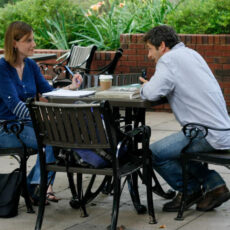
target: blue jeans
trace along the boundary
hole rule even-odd
[[[180,154],[182,150],[189,142],[189,138],[185,136],[182,131],[166,137],[161,140],[151,144],[150,148],[152,152],[153,167],[165,180],[173,189],[182,192],[182,169],[180,159]],[[207,192],[211,191],[220,186],[224,185],[225,183],[221,176],[215,171],[211,170],[204,166],[199,162],[190,161],[188,165],[188,172],[189,176],[188,181],[188,194],[199,191],[202,188]],[[207,142],[205,138],[200,138],[199,134],[192,142],[186,152],[210,152],[214,150],[212,146]]]
[[[31,122],[27,122],[24,128],[20,134],[20,137],[23,142],[27,147],[35,149],[38,149],[35,133]],[[5,132],[1,126],[0,128],[0,148],[22,147],[21,143],[20,142],[14,134]],[[34,187],[33,185],[36,185],[40,183],[40,167],[39,156],[38,154],[36,163],[30,172],[27,178],[27,181],[29,192],[32,196]],[[52,147],[50,146],[46,146],[46,162],[49,163],[55,162],[55,159]],[[49,172],[48,176],[48,180],[49,182],[52,177],[51,184],[53,184],[54,178],[54,172]]]

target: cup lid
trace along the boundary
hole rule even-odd
[[[101,80],[108,80],[113,79],[113,76],[111,75],[100,75],[99,78]]]

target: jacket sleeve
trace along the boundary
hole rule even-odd
[[[14,85],[8,74],[7,70],[3,70],[5,71],[1,71],[0,80],[0,86],[1,84],[0,91],[0,97],[5,104],[12,113],[16,115],[19,119],[29,119],[30,117],[29,112],[24,102],[20,100],[18,94]]]

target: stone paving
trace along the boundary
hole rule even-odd
[[[168,213],[162,212],[162,205],[167,201],[153,193],[155,211],[158,223],[154,225],[148,225],[148,215],[137,215],[133,207],[126,185],[121,198],[118,222],[118,226],[122,226],[127,230],[155,230],[159,229],[172,230],[189,230],[193,229],[200,230],[214,230],[218,229],[222,230],[226,230],[230,229],[230,201],[225,203],[214,211],[205,213],[196,211],[194,206],[185,212],[185,221],[178,221],[174,220],[176,213]],[[80,218],[80,211],[72,209],[69,205],[70,193],[67,182],[67,176],[63,173],[57,173],[54,188],[56,195],[63,199],[56,203],[51,203],[45,210],[45,217],[43,221],[43,230],[105,230],[110,223],[111,210],[112,206],[112,196],[100,194],[91,204],[87,205],[87,211],[90,217],[84,218]],[[177,132],[180,128],[174,117],[171,113],[148,112],[146,123],[152,127],[152,134],[151,141],[155,141],[172,133]],[[17,217],[6,219],[0,219],[0,230],[33,230],[35,225],[36,214],[27,214],[24,200],[20,198],[19,213]],[[16,167],[15,160],[9,157],[1,157],[0,166],[2,172],[7,172]],[[226,181],[230,186],[230,171],[223,167],[215,166],[214,168],[219,171]],[[146,195],[145,186],[140,184],[140,193],[142,204],[146,204]],[[30,157],[28,164],[29,171],[35,162],[35,157]],[[160,178],[163,188],[168,189],[168,185]],[[84,181],[88,181],[90,177],[85,175]],[[98,178],[98,184],[102,178]],[[37,206],[35,210],[37,213]]]

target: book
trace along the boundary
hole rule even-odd
[[[94,91],[88,90],[90,91],[82,90],[71,90],[57,89],[59,90],[50,91],[52,92],[43,93],[42,96],[47,97],[51,96],[60,97],[83,97],[95,94],[96,91]]]
[[[98,98],[102,98],[100,97],[107,98],[124,98],[133,99],[140,98],[140,92],[141,84],[129,84],[131,85],[115,86],[114,86],[110,88],[107,90],[96,92],[95,97]]]

